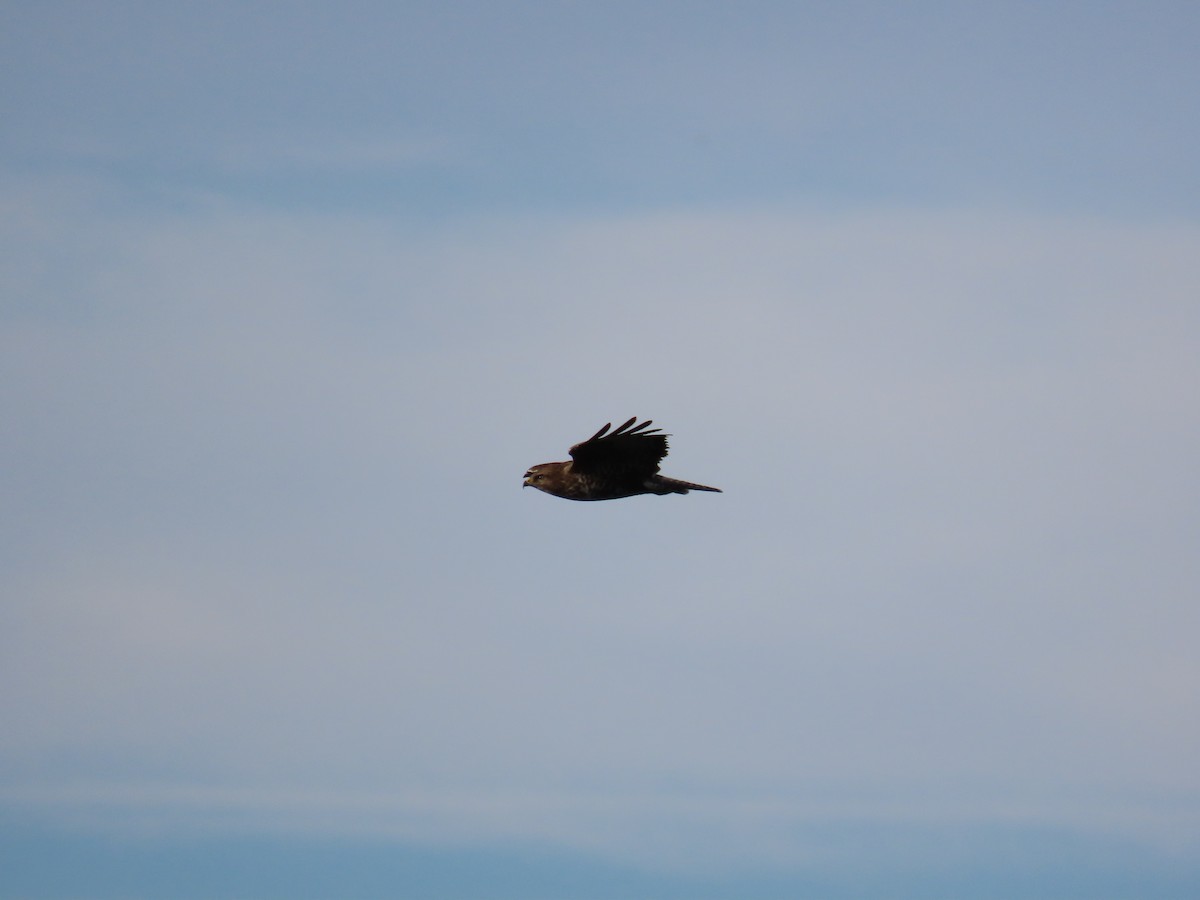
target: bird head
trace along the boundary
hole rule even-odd
[[[532,486],[540,490],[548,490],[557,480],[559,469],[563,464],[559,463],[544,463],[531,466],[524,475],[523,487]]]

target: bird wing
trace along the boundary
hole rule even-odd
[[[590,438],[571,447],[570,454],[574,462],[574,470],[581,473],[619,473],[625,475],[650,476],[657,473],[660,462],[668,453],[667,435],[658,433],[661,429],[647,429],[653,423],[650,419],[636,426],[636,415],[611,432],[611,423],[607,424]]]

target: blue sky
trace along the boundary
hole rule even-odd
[[[1046,897],[1194,897],[1200,888],[1200,564],[1195,548],[1200,526],[1200,217],[1197,6],[1183,3],[821,4],[8,3],[0,14],[0,490],[5,498],[0,575],[0,897]],[[664,471],[726,492],[579,505],[520,489],[521,474],[604,424],[639,414],[674,435]]]

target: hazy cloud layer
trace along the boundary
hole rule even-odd
[[[0,850],[33,841],[56,861],[67,832],[153,850],[155,840],[246,841],[272,860],[273,840],[493,854],[515,865],[510,849],[681,873],[757,897],[774,873],[853,874],[856,895],[936,895],[922,876],[956,864],[975,888],[1027,877],[1049,896],[1075,895],[1192,896],[1200,831],[1198,617],[1200,253],[1194,4],[1032,6],[707,4],[179,4],[7,5],[0,21],[0,646]],[[520,475],[611,420],[647,416],[673,435],[666,471],[726,493],[576,505],[520,488]],[[245,883],[197,895],[256,895]]]
[[[884,821],[1029,821],[1194,843],[1197,739],[1194,585],[1198,442],[1194,228],[942,213],[783,214],[755,212],[469,221],[422,234],[383,219],[277,215],[220,204],[198,214],[105,219],[89,204],[50,213],[7,269],[48,304],[9,310],[4,339],[9,535],[5,565],[5,760],[11,801],[91,806],[97,802],[195,825],[237,811],[269,823],[416,835],[539,837],[653,859],[711,851],[801,853],[779,826],[834,815]],[[517,489],[525,465],[555,457],[606,419],[650,414],[676,435],[668,471],[723,486],[727,494],[574,506]],[[671,849],[652,836],[684,828],[709,836]]]

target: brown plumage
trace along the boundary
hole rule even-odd
[[[574,500],[608,500],[650,493],[662,495],[674,493],[686,494],[691,490],[722,492],[716,488],[670,478],[658,474],[660,462],[668,453],[667,435],[659,433],[662,429],[647,429],[653,423],[649,420],[637,425],[635,416],[610,433],[610,422],[590,438],[570,448],[571,461],[544,463],[532,466],[525,474],[523,484],[556,496]]]

